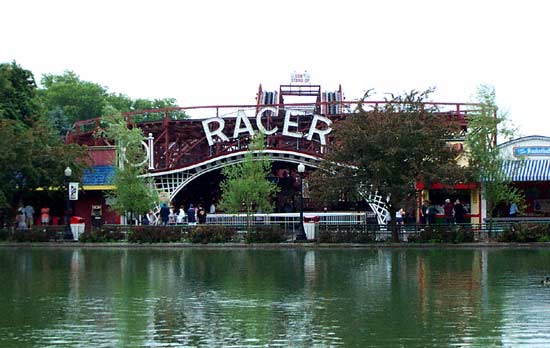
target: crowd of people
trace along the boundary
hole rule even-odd
[[[191,226],[199,224],[206,224],[208,213],[213,214],[215,213],[215,208],[214,204],[211,204],[209,212],[200,204],[196,206],[190,204],[188,209],[186,210],[182,207],[175,208],[165,203],[161,205],[158,215],[151,210],[142,216],[141,223],[143,225],[158,225],[162,226],[179,225],[186,223]]]
[[[54,216],[50,216],[50,208],[46,207],[41,208],[40,212],[37,217],[35,210],[33,206],[29,204],[19,207],[14,221],[14,225],[17,230],[25,230],[30,228],[34,225],[58,225],[60,222],[60,217]],[[6,223],[4,215],[1,220],[0,228],[5,226]],[[3,210],[2,213],[3,216]]]
[[[418,223],[422,225],[430,225],[436,223],[436,216],[443,216],[446,224],[453,224],[455,223],[460,224],[466,222],[466,214],[468,214],[468,209],[458,198],[453,202],[447,198],[443,205],[437,205],[427,200],[423,202],[420,208]],[[402,207],[395,212],[395,220],[397,225],[403,225],[409,223],[416,224],[415,211],[407,211]],[[391,219],[388,213],[385,220],[389,223]]]
[[[451,224],[455,223],[460,224],[466,222],[465,216],[468,212],[466,207],[462,203],[460,199],[456,199],[453,204],[450,198],[446,198],[444,203],[442,207],[434,205],[429,201],[424,201],[420,209],[420,223],[430,225],[435,223],[435,218],[437,214],[443,214],[444,218],[446,224]]]

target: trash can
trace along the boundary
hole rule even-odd
[[[70,219],[70,223],[71,231],[73,235],[73,239],[75,240],[79,240],[79,238],[80,234],[84,233],[85,225],[85,219],[81,217],[77,216],[72,216]]]
[[[310,215],[308,216],[304,216],[304,229],[306,236],[307,239],[310,240],[317,239],[318,235],[318,224],[320,219],[319,216]]]

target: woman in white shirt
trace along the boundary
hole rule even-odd
[[[183,224],[184,222],[185,215],[185,211],[181,208],[179,208],[178,211],[178,213],[176,217],[176,224]]]

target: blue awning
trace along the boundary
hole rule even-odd
[[[112,179],[115,171],[115,167],[111,165],[109,166],[94,166],[90,169],[84,170],[82,181],[82,185],[109,185],[112,183]]]
[[[525,159],[527,160],[509,161],[505,161],[503,165],[505,173],[509,177],[511,181],[550,181],[550,160],[539,160]]]

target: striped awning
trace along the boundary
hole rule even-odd
[[[550,181],[550,160],[545,159],[543,160],[537,160],[528,159],[524,160],[512,161],[514,160],[505,161],[503,165],[506,174],[510,179],[512,181]]]

